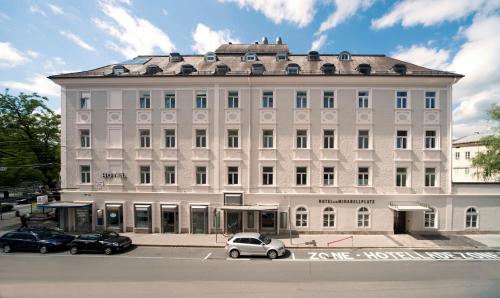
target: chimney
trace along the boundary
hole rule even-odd
[[[268,44],[268,39],[265,35],[264,37],[262,37],[261,43],[264,44]]]
[[[276,44],[277,44],[281,45],[282,43],[282,39],[279,35],[276,39]]]

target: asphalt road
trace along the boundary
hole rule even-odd
[[[500,297],[500,260],[487,259],[473,260],[445,259],[439,260],[425,259],[359,260],[355,258],[337,261],[333,258],[310,259],[313,254],[331,255],[340,251],[328,250],[295,250],[279,260],[271,261],[265,258],[244,258],[236,260],[228,260],[223,249],[169,248],[139,247],[126,252],[110,256],[95,254],[82,254],[73,256],[66,252],[43,255],[35,253],[22,253],[0,254],[0,297],[191,297],[195,296],[212,297],[414,297]],[[368,251],[343,251],[352,255]],[[380,249],[379,253],[390,253]]]

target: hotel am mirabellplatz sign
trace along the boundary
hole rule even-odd
[[[374,204],[375,202],[375,200],[355,199],[320,199],[318,200],[319,204]]]

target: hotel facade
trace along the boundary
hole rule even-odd
[[[62,126],[61,169],[62,201],[58,203],[61,224],[66,230],[80,232],[99,229],[146,233],[204,233],[254,231],[276,234],[292,232],[314,233],[498,232],[500,228],[498,187],[491,186],[478,195],[476,190],[463,186],[455,191],[451,181],[452,134],[451,129],[452,87],[462,76],[454,73],[432,70],[381,55],[355,55],[345,51],[338,54],[320,54],[313,51],[303,55],[292,54],[280,40],[275,44],[221,45],[215,52],[199,55],[140,56],[132,60],[87,71],[51,76],[52,80],[61,86]]]

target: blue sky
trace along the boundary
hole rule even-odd
[[[272,41],[279,35],[294,53],[304,53],[314,48],[320,52],[335,53],[345,50],[355,53],[368,53],[385,54],[431,68],[455,71],[467,76],[454,87],[454,133],[456,137],[488,129],[490,125],[485,119],[485,111],[494,102],[500,103],[500,72],[496,70],[496,53],[500,53],[500,35],[496,32],[500,26],[500,0],[403,0],[399,1],[377,0],[164,0],[141,1],[137,0],[49,0],[45,1],[27,0],[0,0],[0,89],[9,88],[11,93],[35,91],[50,98],[50,107],[59,110],[59,88],[44,77],[51,74],[89,69],[125,60],[139,54],[167,54],[171,51],[186,53],[204,53],[227,41],[251,43],[266,35]]]

